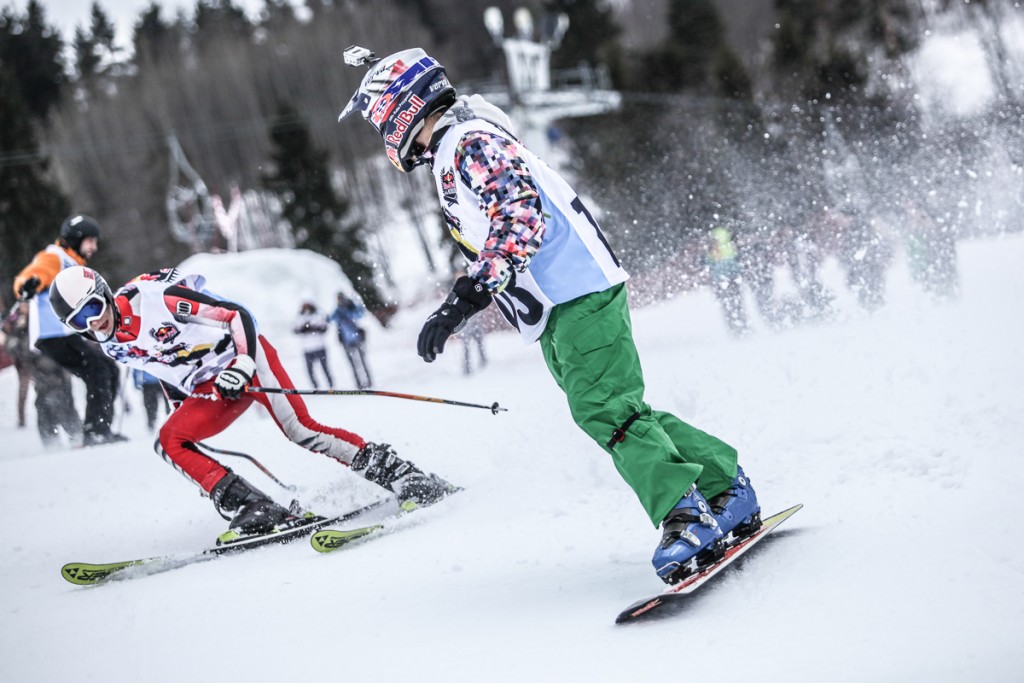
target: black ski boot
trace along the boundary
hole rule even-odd
[[[229,518],[226,513],[233,513],[228,531],[219,537],[218,543],[227,543],[237,540],[243,536],[266,534],[271,532],[278,526],[293,516],[287,509],[277,504],[265,494],[251,486],[247,481],[230,472],[215,485],[210,494],[216,508],[225,518]]]
[[[400,459],[389,444],[377,444],[369,442],[355,455],[351,463],[352,470],[369,481],[379,485],[396,495],[403,510],[409,511],[418,507],[425,507],[438,502],[449,494],[461,490],[434,474],[426,474],[411,462]]]

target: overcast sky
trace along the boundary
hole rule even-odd
[[[66,41],[71,42],[76,27],[89,27],[92,0],[41,0],[49,24],[59,28]],[[115,23],[117,43],[126,47],[130,45],[133,27],[140,13],[148,7],[150,0],[99,0],[100,6]],[[162,15],[165,20],[171,20],[180,8],[191,14],[195,5],[195,0],[158,0],[158,4],[162,7]],[[255,15],[263,5],[263,0],[234,0],[235,5],[243,8],[251,15]],[[0,0],[0,4],[7,6],[14,5],[19,12],[23,12],[28,0]]]

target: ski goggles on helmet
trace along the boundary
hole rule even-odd
[[[90,324],[103,316],[106,310],[107,305],[103,297],[97,293],[91,295],[82,301],[71,313],[65,321],[65,324],[77,332],[86,332],[90,330]]]

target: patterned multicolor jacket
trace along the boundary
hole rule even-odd
[[[518,329],[527,343],[540,337],[552,307],[590,293],[602,291],[628,279],[590,212],[565,180],[520,143],[511,132],[508,117],[478,96],[460,98],[437,124],[431,164],[438,196],[450,230],[470,264],[469,276],[483,283],[493,295],[504,317]]]

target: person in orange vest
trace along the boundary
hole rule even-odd
[[[119,372],[117,364],[103,353],[99,346],[88,341],[63,325],[53,312],[49,303],[49,288],[56,276],[66,268],[84,265],[99,249],[100,227],[96,220],[83,214],[75,214],[65,219],[55,242],[36,254],[32,261],[14,278],[13,290],[20,301],[30,300],[29,329],[29,343],[70,373],[82,379],[86,386],[86,406],[83,424],[83,445],[87,446],[126,440],[122,436],[111,431],[115,400],[119,383]]]

